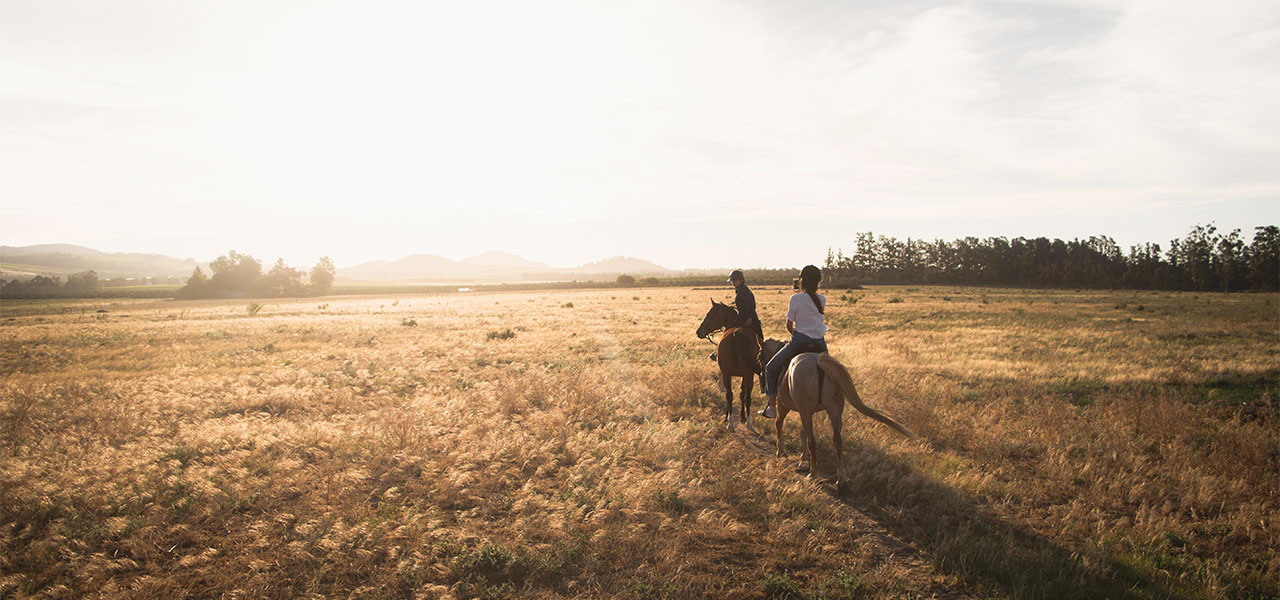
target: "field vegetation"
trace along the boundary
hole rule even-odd
[[[1280,596],[1280,298],[1276,294],[1038,291],[945,287],[879,287],[828,293],[831,353],[849,367],[864,399],[918,433],[911,441],[851,412],[844,417],[850,491],[798,475],[798,422],[789,422],[790,458],[774,458],[772,435],[757,416],[758,435],[726,427],[709,344],[693,336],[711,295],[725,301],[731,291],[653,288],[350,297],[248,302],[147,300],[4,302],[0,316],[0,598],[101,598],[1266,598]],[[780,338],[787,290],[757,289],[766,333]],[[819,422],[819,470],[832,474],[830,429]]]

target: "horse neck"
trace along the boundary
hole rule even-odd
[[[737,311],[733,307],[725,305],[726,310],[728,317],[724,321],[722,325],[724,327],[728,327],[737,319],[738,315]]]

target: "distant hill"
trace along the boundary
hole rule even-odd
[[[534,262],[510,253],[492,251],[458,261],[431,255],[413,255],[394,261],[374,261],[338,270],[338,275],[346,280],[367,281],[385,280],[406,281],[512,281],[590,279],[612,279],[623,273],[638,276],[674,276],[682,273],[642,259],[621,256],[570,268],[555,268],[543,263]]]
[[[495,251],[490,251],[464,259],[459,262],[468,264],[495,267],[510,267],[523,270],[553,270],[550,265],[531,261],[510,253]]]
[[[679,274],[679,271],[668,269],[650,261],[632,257],[619,256],[591,263],[576,267],[558,270],[568,273],[597,274],[623,274],[653,276],[671,276]]]
[[[188,277],[198,263],[192,259],[182,259],[156,254],[132,253],[108,253],[89,248],[67,244],[45,244],[24,247],[0,246],[0,270],[12,277],[28,277],[39,274],[64,276],[71,273],[93,270],[103,279],[122,277]]]
[[[348,268],[338,269],[338,275],[348,279],[363,280],[441,279],[456,279],[462,271],[460,264],[448,258],[427,254],[414,254],[392,261],[379,260],[364,263]]]
[[[79,256],[92,255],[100,255],[107,254],[101,251],[81,246],[66,244],[41,244],[35,245],[18,247],[10,246],[0,246],[0,256],[12,257],[39,254],[67,254]]]
[[[491,251],[459,260],[428,254],[414,254],[395,260],[376,260],[337,270],[337,275],[346,281],[449,282],[505,281],[610,280],[620,275],[670,277],[685,274],[639,258],[619,256],[570,268],[556,268],[544,263],[532,261],[508,252]],[[103,279],[122,277],[188,277],[197,266],[207,269],[208,263],[156,254],[132,253],[110,253],[71,244],[44,244],[29,246],[0,246],[0,279],[29,278],[37,274],[63,276],[92,269]],[[269,265],[272,257],[257,257]]]

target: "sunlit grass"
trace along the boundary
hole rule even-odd
[[[205,597],[809,597],[1267,597],[1279,594],[1280,480],[1277,299],[1276,295],[1045,291],[919,287],[830,292],[831,352],[848,365],[866,402],[900,419],[922,439],[910,442],[851,412],[845,426],[852,489],[846,497],[794,473],[798,444],[789,460],[772,457],[772,437],[725,431],[709,344],[694,337],[707,291],[647,289],[643,299],[611,290],[427,295],[264,302],[252,316],[240,302],[54,301],[6,306],[0,336],[0,596]],[[787,295],[760,293],[761,315],[780,315]],[[819,468],[831,473],[829,429],[819,424]],[[782,337],[777,318],[765,334]]]

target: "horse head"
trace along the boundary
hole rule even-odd
[[[712,299],[710,308],[696,332],[698,338],[705,338],[712,333],[725,328],[737,318],[737,313],[735,309],[728,305],[719,303]]]
[[[762,358],[762,362],[767,363],[785,345],[785,342],[771,338],[769,338],[763,342],[761,352]]]

